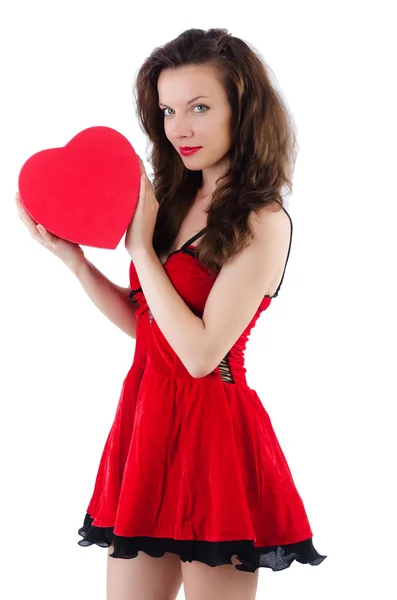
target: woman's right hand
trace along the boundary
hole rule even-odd
[[[21,201],[18,191],[16,194],[16,202],[20,218],[28,229],[32,237],[41,244],[48,249],[76,274],[79,264],[86,259],[82,248],[77,244],[66,240],[48,232],[41,224],[37,224],[30,216],[25,209]]]

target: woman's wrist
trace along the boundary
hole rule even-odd
[[[77,255],[76,258],[71,261],[65,262],[66,265],[72,272],[77,278],[79,278],[79,274],[82,267],[84,265],[88,262],[83,252],[81,250],[81,254]]]

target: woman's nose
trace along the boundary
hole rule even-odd
[[[188,118],[178,117],[173,116],[172,123],[169,123],[168,128],[168,132],[176,139],[181,141],[186,138],[193,137],[193,130]]]

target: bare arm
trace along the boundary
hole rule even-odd
[[[174,287],[152,247],[142,249],[134,254],[133,261],[143,293],[157,325],[188,371],[195,378],[204,377],[216,368],[245,330],[256,313],[264,297],[269,291],[274,280],[285,264],[288,255],[290,238],[292,231],[289,219],[281,208],[276,211],[271,210],[265,205],[261,210],[250,214],[252,241],[236,255],[224,262],[206,301],[202,317],[198,316],[187,304]]]
[[[130,289],[121,287],[113,283],[86,258],[82,249],[78,244],[65,240],[47,231],[42,225],[35,222],[26,211],[22,203],[19,192],[16,192],[16,203],[19,215],[32,237],[49,250],[67,266],[80,282],[89,297],[104,315],[130,337],[136,338],[136,317],[135,312],[139,305],[138,303],[133,304],[129,298]]]
[[[136,317],[135,312],[139,305],[132,303],[129,297],[130,289],[121,287],[111,281],[85,257],[72,271],[79,281],[87,294],[100,311],[113,323],[132,338],[136,339]]]

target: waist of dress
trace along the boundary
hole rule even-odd
[[[245,367],[241,366],[231,368],[230,365],[223,365],[218,367],[211,372],[202,377],[195,377],[190,374],[183,364],[177,362],[173,365],[164,365],[148,360],[144,367],[146,374],[160,375],[166,378],[202,382],[222,382],[226,384],[236,385],[249,388],[245,375],[246,371]]]

